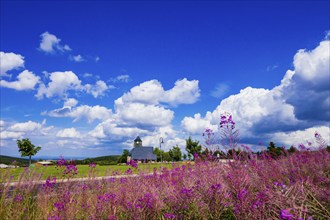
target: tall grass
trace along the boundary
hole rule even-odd
[[[54,178],[50,178],[39,185],[32,181],[40,179],[40,174],[31,174],[28,169],[22,174],[18,184],[14,187],[10,186],[10,176],[2,176],[0,207],[0,219],[330,219],[330,153],[325,150],[321,149],[317,151],[302,151],[276,160],[264,155],[263,159],[249,158],[237,158],[233,161],[226,163],[214,161],[205,161],[197,159],[194,165],[182,165],[169,169],[155,169],[153,175],[141,173],[136,176],[130,175],[132,167],[127,171],[128,177],[97,180],[96,168],[91,165],[88,180],[83,182],[59,182]],[[66,172],[67,178],[72,178],[72,173]]]

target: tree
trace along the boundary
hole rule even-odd
[[[188,157],[190,158],[192,154],[194,156],[195,154],[200,155],[202,150],[202,146],[199,143],[199,141],[193,141],[191,137],[190,136],[187,140],[186,138],[186,150],[188,153]]]
[[[122,154],[118,160],[118,163],[127,163],[127,158],[129,154],[129,151],[126,149],[124,149]]]
[[[157,157],[157,161],[161,161],[161,159],[162,157],[164,161],[164,154],[165,152],[157,147],[155,147],[153,152]]]
[[[276,147],[274,142],[270,142],[268,147],[267,149],[270,154],[272,158],[277,159],[282,153],[283,155],[283,149],[280,147]]]
[[[169,154],[173,161],[181,161],[182,155],[181,150],[178,146],[178,145],[174,146],[173,147],[173,148],[169,150]]]
[[[28,156],[29,158],[29,165],[31,165],[31,157],[37,154],[38,151],[42,149],[41,148],[40,146],[36,147],[37,146],[33,145],[29,139],[23,139],[21,140],[17,140],[17,145],[19,149],[19,153],[20,152],[22,157]]]
[[[298,150],[293,146],[291,146],[288,150],[288,152],[292,154],[296,152]]]

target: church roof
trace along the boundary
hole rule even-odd
[[[140,138],[138,135],[134,141],[135,142],[142,142],[141,138]]]
[[[134,148],[130,151],[130,155],[133,160],[156,160],[157,158],[155,154],[153,154],[153,147],[137,147],[139,148]]]

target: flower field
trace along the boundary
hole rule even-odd
[[[56,178],[48,178],[42,185],[32,182],[39,177],[29,174],[29,179],[25,181],[23,173],[19,184],[14,188],[9,186],[10,179],[2,180],[0,206],[0,219],[330,219],[330,153],[324,149],[316,151],[301,151],[288,156],[275,159],[265,154],[258,158],[254,157],[245,158],[239,157],[233,161],[225,163],[217,161],[202,160],[197,158],[194,164],[179,165],[171,169],[164,168],[154,170],[153,175],[141,173],[137,176],[96,180],[95,166],[91,165],[88,181],[60,183]],[[73,178],[76,171],[74,165],[70,165],[62,161],[60,166],[67,179]],[[139,169],[132,163],[125,174],[131,175],[133,169]]]

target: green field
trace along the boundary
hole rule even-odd
[[[141,172],[148,173],[153,172],[155,167],[158,171],[160,167],[165,167],[171,169],[173,166],[173,164],[164,164],[156,163],[154,164],[139,164],[138,169],[135,169],[129,166],[125,165],[112,165],[104,166],[96,165],[96,167],[92,169],[87,165],[77,165],[77,175],[74,175],[74,178],[79,178],[88,177],[93,169],[94,176],[108,176],[121,174],[125,174],[125,171],[130,168],[134,172],[132,173],[137,173]],[[45,180],[47,177],[51,177],[56,176],[57,179],[66,178],[63,174],[63,171],[56,168],[56,166],[46,166],[42,167],[31,167],[27,168],[21,167],[16,168],[0,169],[0,182],[5,181],[11,176],[13,177],[13,181],[17,181],[22,173],[26,173],[23,178],[28,178],[33,174],[37,174],[41,175],[41,179]],[[29,172],[26,172],[25,169],[28,169]]]

